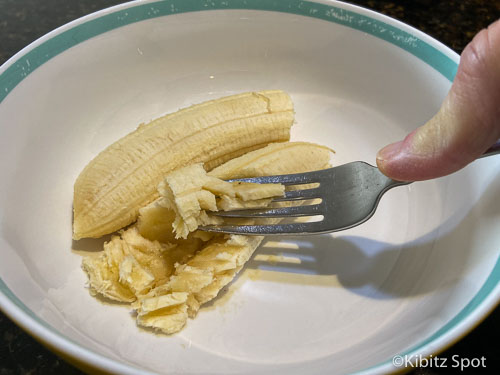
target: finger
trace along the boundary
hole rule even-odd
[[[443,176],[459,170],[478,157],[500,138],[500,19],[475,36],[463,51],[455,80],[438,113],[424,125],[408,135],[404,140],[385,147],[377,154],[377,165],[382,172],[393,179],[408,181],[424,180]]]

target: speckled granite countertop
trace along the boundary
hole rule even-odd
[[[500,16],[500,2],[493,0],[450,0],[446,1],[426,0],[395,0],[391,1],[353,0],[348,2],[381,12],[411,25],[429,34],[460,53],[476,32],[483,28]],[[59,26],[91,12],[123,2],[119,0],[81,0],[77,1],[59,0],[0,0],[0,65],[22,48],[39,37]],[[0,312],[0,375],[21,374],[81,374],[81,372],[54,355],[21,330],[4,315]],[[471,358],[485,356],[487,360],[487,369],[475,369],[462,372],[466,374],[486,373],[491,374],[500,373],[500,365],[498,337],[500,337],[500,310],[498,307],[478,328],[457,344],[439,356],[449,358],[454,355]],[[413,374],[423,375],[459,373],[456,369],[428,369],[414,369]]]

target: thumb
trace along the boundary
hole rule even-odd
[[[478,33],[463,51],[457,73],[451,88],[438,113],[424,125],[411,133],[402,141],[386,146],[377,154],[377,165],[382,172],[393,179],[405,181],[423,180],[440,177],[457,171],[476,159],[500,138],[500,19],[487,28]]]

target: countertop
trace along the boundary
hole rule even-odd
[[[488,0],[441,1],[423,0],[376,1],[366,0],[358,0],[349,2],[383,13],[415,27],[439,40],[459,53],[478,31],[500,17],[500,2]],[[25,46],[46,33],[72,20],[103,8],[124,2],[117,0],[81,0],[77,1],[59,0],[0,0],[0,65]],[[81,372],[46,349],[19,328],[0,312],[0,375],[21,374],[82,374]],[[487,368],[467,370],[461,373],[467,374],[488,373],[500,373],[500,365],[498,337],[500,337],[500,308],[498,308],[471,333],[439,356],[451,359],[455,354],[463,358],[486,357]],[[423,375],[460,373],[457,369],[422,368],[413,370],[412,375]]]

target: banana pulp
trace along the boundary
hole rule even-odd
[[[196,164],[173,171],[168,174],[163,182],[159,185],[158,189],[162,198],[155,204],[173,210],[176,216],[172,225],[176,238],[187,238],[188,234],[196,230],[200,225],[221,224],[222,219],[207,215],[206,211],[229,210],[233,209],[266,207],[271,201],[273,197],[282,196],[284,192],[284,186],[280,184],[261,184],[237,182],[227,182],[215,177],[207,175],[205,170],[201,164]]]
[[[268,205],[272,197],[282,195],[284,187],[278,184],[246,184],[228,183],[226,179],[290,173],[299,173],[328,167],[332,150],[325,147],[303,142],[268,143],[269,135],[259,134],[260,140],[252,146],[245,146],[245,150],[258,146],[257,150],[251,151],[222,163],[225,157],[212,158],[203,164],[200,156],[189,156],[189,162],[178,162],[174,168],[154,172],[154,176],[161,176],[152,193],[133,209],[134,224],[122,230],[104,245],[104,251],[97,257],[84,257],[82,267],[88,276],[90,293],[117,301],[129,303],[135,309],[137,324],[169,334],[179,331],[186,323],[188,317],[195,317],[201,305],[216,297],[219,291],[230,282],[251,256],[262,240],[262,236],[251,236],[212,234],[195,230],[200,225],[218,223],[219,219],[208,214],[206,210],[211,211],[248,207],[262,207]],[[277,107],[293,108],[288,96],[280,91],[269,91],[255,94],[243,94],[237,97],[260,99],[260,95],[277,99],[276,103],[270,100],[266,103],[271,112]],[[111,214],[103,211],[104,219],[97,215],[93,217],[92,228],[73,232],[92,236],[112,228],[105,223]],[[106,186],[103,192],[96,190],[91,194],[95,197],[115,197]],[[233,108],[227,111],[246,119],[245,108]],[[117,189],[129,189],[121,186],[126,182],[113,182]],[[86,184],[85,197],[78,197],[83,202],[89,194],[90,188]],[[175,135],[169,136],[169,131],[164,129],[163,138],[173,139]],[[96,173],[88,165],[85,170],[88,176]],[[182,153],[192,155],[198,152],[185,149]],[[203,112],[204,119],[215,117],[207,112]],[[207,173],[205,169],[221,164]],[[231,155],[239,155],[234,147]],[[107,229],[98,228],[98,221]],[[143,126],[135,132],[145,131]],[[171,154],[170,159],[175,160],[176,156]],[[178,129],[172,125],[174,134]],[[105,184],[95,183],[99,188]],[[192,116],[189,121],[198,121]],[[75,200],[78,191],[75,185]]]

